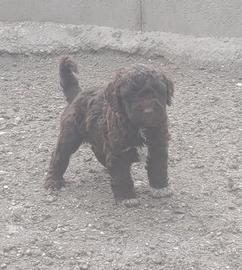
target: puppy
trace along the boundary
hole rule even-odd
[[[52,154],[48,171],[45,181],[45,188],[57,189],[65,184],[63,176],[68,166],[71,155],[76,151],[82,143],[89,143],[98,161],[106,167],[111,177],[111,187],[115,201],[123,201],[128,207],[138,204],[130,171],[131,165],[139,160],[137,148],[147,146],[148,150],[147,163],[146,167],[150,186],[154,197],[165,196],[169,195],[167,170],[168,162],[168,130],[166,105],[170,105],[174,90],[173,83],[163,74],[153,68],[143,65],[136,65],[118,70],[112,80],[104,86],[90,88],[86,91],[82,91],[76,76],[78,69],[76,64],[70,57],[66,56],[61,59],[59,67],[60,83],[68,104],[63,113],[61,119],[60,131],[56,147]]]

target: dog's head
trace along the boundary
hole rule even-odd
[[[132,124],[140,128],[155,127],[159,126],[166,117],[166,105],[171,105],[171,99],[173,95],[174,89],[172,81],[167,78],[167,77],[156,70],[143,65],[137,65],[127,69],[120,69],[117,73],[113,81],[107,86],[105,94],[106,99],[113,111],[116,113],[124,114]]]

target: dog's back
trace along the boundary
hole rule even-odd
[[[78,74],[78,70],[77,65],[69,56],[65,56],[61,58],[59,66],[60,84],[62,88],[64,94],[69,105],[81,90],[76,74]]]

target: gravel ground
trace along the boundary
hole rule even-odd
[[[174,189],[174,196],[168,199],[154,199],[150,197],[143,163],[133,165],[133,173],[141,200],[141,205],[134,209],[114,204],[109,184],[109,177],[104,169],[97,162],[87,145],[83,145],[73,157],[66,176],[67,187],[54,195],[43,190],[43,179],[47,169],[51,151],[55,144],[58,132],[60,114],[65,106],[64,98],[59,90],[57,69],[58,57],[54,56],[43,57],[31,55],[27,56],[0,55],[0,210],[0,269],[23,270],[86,269],[109,270],[147,270],[158,269],[185,270],[198,269],[207,270],[242,269],[242,188],[241,184],[242,168],[242,83],[241,66],[231,65],[215,66],[165,64],[164,68],[175,81],[175,96],[173,105],[169,110],[170,130],[171,134],[169,164],[169,177]],[[138,62],[151,62],[156,66],[162,65],[162,59],[149,60],[135,56],[107,52],[105,53],[80,53],[74,56],[80,67],[80,77],[83,88],[109,78],[115,68]]]

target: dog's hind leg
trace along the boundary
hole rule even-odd
[[[71,155],[77,150],[82,142],[81,135],[79,131],[78,126],[73,119],[65,119],[61,124],[61,130],[58,139],[56,147],[52,154],[48,171],[45,181],[44,185],[46,189],[57,189],[61,188],[64,184],[64,180],[63,176],[68,166]]]

